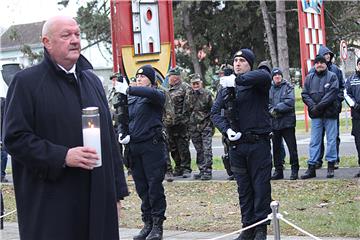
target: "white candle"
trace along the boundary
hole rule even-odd
[[[84,146],[95,148],[98,156],[99,156],[99,159],[96,164],[95,167],[99,167],[102,166],[101,151],[101,143],[100,128],[86,128],[84,129],[83,130],[83,140]]]

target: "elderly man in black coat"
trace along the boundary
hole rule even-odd
[[[30,240],[119,240],[117,208],[122,198],[128,195],[123,169],[122,160],[119,153],[103,88],[99,79],[92,71],[92,66],[80,53],[80,31],[77,22],[69,17],[57,16],[50,19],[43,25],[42,42],[44,46],[44,58],[41,63],[17,73],[9,87],[5,109],[5,136],[4,143],[12,158],[14,184],[17,207],[20,238]],[[82,125],[82,109],[91,106],[98,107],[100,116],[102,167],[94,167],[100,155],[95,149],[83,146]]]

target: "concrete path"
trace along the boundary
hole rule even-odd
[[[209,240],[213,238],[221,236],[227,233],[209,232],[198,232],[176,231],[166,231],[165,229],[164,236],[164,240]],[[18,227],[16,223],[5,223],[4,230],[0,230],[0,240],[19,240]],[[132,229],[120,228],[120,236],[122,240],[131,240],[134,235],[138,233],[139,229]],[[281,236],[281,240],[310,240],[313,239],[309,237],[293,236]],[[355,238],[333,237],[324,237],[323,240],[356,240]],[[237,237],[237,234],[220,239],[224,240],[231,240]],[[268,236],[267,240],[272,240],[275,238],[272,236]]]

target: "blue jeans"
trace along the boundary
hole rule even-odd
[[[6,171],[5,173],[8,158],[7,153],[5,150],[1,150],[1,178],[5,177],[6,173]]]
[[[315,165],[320,155],[321,147],[321,143],[323,131],[325,129],[326,138],[327,142],[326,153],[325,159],[329,162],[335,162],[337,159],[337,155],[336,140],[338,131],[337,124],[337,119],[321,118],[313,118],[311,124],[311,139],[309,149],[309,156],[308,165]]]

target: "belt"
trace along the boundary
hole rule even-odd
[[[242,143],[254,143],[258,142],[262,140],[270,140],[272,135],[271,133],[260,134],[248,133],[244,133],[246,134],[242,134],[240,139],[235,141],[229,141],[231,146],[235,146]]]

